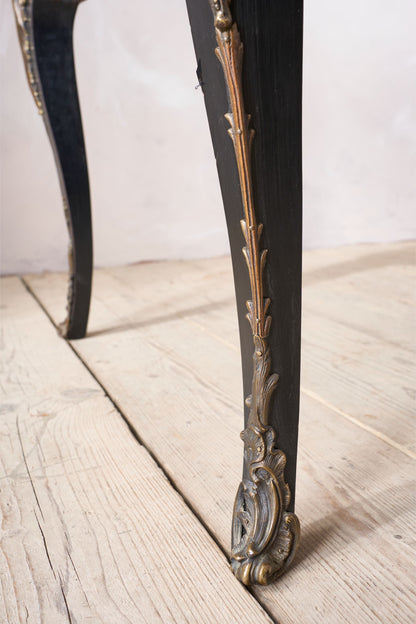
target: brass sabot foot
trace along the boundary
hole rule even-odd
[[[288,569],[295,555],[300,535],[300,525],[296,515],[288,512],[283,513],[276,525],[267,547],[262,550],[253,538],[253,533],[256,533],[256,513],[261,517],[257,525],[258,529],[265,528],[273,523],[273,517],[265,518],[267,512],[273,515],[272,506],[267,504],[266,500],[271,487],[270,479],[267,478],[254,488],[252,482],[242,482],[238,491],[235,503],[233,522],[233,546],[231,556],[231,567],[236,577],[244,584],[248,586],[253,584],[268,585],[274,581]],[[254,511],[254,516],[248,510]],[[271,498],[276,498],[274,493]]]

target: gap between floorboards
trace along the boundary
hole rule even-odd
[[[145,449],[166,478],[171,486],[178,494],[195,517],[200,523],[213,541],[224,555],[229,563],[229,554],[223,547],[217,538],[197,511],[184,494],[180,491],[173,478],[164,468],[160,463],[158,459],[143,441],[138,432],[121,410],[117,403],[110,394],[82,357],[67,339],[63,339],[91,376],[98,384],[117,412],[125,423],[134,439]],[[24,287],[34,300],[46,316],[56,330],[59,331],[59,328],[45,307],[24,278],[20,276],[20,280]],[[274,624],[280,624],[269,610],[252,590],[250,587],[243,585],[243,587],[258,603]]]
[[[324,406],[337,415],[342,417],[357,426],[365,430],[390,446],[403,453],[407,456],[413,459],[416,459],[416,453],[413,452],[376,429],[364,423],[357,418],[338,408],[334,405],[326,400],[318,394],[300,385],[300,392],[306,396]],[[193,319],[185,318],[185,321],[197,327],[205,333],[211,336],[234,351],[239,351],[239,349],[232,343],[219,336],[214,332],[210,331]]]

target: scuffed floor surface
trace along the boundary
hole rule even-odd
[[[227,561],[232,510],[242,462],[242,397],[239,345],[230,260],[226,258],[198,261],[151,263],[96,271],[88,337],[69,343],[58,337],[55,327],[64,317],[67,277],[61,273],[2,278],[1,411],[0,420],[1,468],[0,623],[194,623],[365,624],[410,624],[416,621],[415,570],[415,319],[415,246],[411,242],[388,245],[364,245],[304,253],[302,393],[296,511],[302,523],[302,541],[292,569],[272,586],[248,592],[231,574]]]

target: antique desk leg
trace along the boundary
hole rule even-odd
[[[301,215],[302,193],[301,162],[302,0],[186,0],[198,65],[198,76],[203,92],[218,169],[230,240],[239,320],[246,411],[245,416],[243,478],[237,493],[233,520],[231,565],[237,577],[246,584],[271,582],[287,569],[294,555],[300,534],[299,522],[293,512],[294,508],[299,400],[301,289]]]
[[[89,311],[92,275],[92,231],[88,172],[74,66],[72,33],[75,14],[78,4],[78,0],[13,0],[20,42],[29,84],[39,112],[43,117],[57,165],[65,212],[70,238],[69,258],[70,266],[70,278],[68,292],[67,319],[61,326],[62,334],[68,338],[80,338],[85,335]]]

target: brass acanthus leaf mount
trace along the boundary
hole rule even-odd
[[[35,58],[32,12],[33,10],[33,0],[13,0],[13,5],[21,48],[30,89],[38,109],[39,114],[43,115],[44,111],[42,96]]]
[[[276,432],[268,423],[270,399],[278,381],[278,374],[270,374],[271,357],[268,339],[272,317],[267,313],[270,301],[263,293],[263,274],[268,250],[260,250],[260,241],[263,225],[257,223],[254,207],[251,171],[251,148],[255,130],[250,129],[250,116],[245,113],[242,86],[242,71],[243,47],[237,26],[232,17],[229,0],[209,0],[213,12],[217,44],[216,53],[222,65],[228,94],[230,110],[225,116],[230,124],[229,133],[233,141],[239,177],[244,215],[241,225],[246,245],[242,248],[248,267],[252,299],[247,301],[248,319],[252,328],[254,345],[252,392],[245,402],[250,409],[247,425],[241,435],[244,445],[245,477],[241,483],[236,496],[233,519],[231,565],[236,577],[245,584],[268,584],[283,573],[291,563],[299,540],[300,526],[296,515],[287,511],[290,500],[290,492],[284,478],[285,454],[276,447]]]

